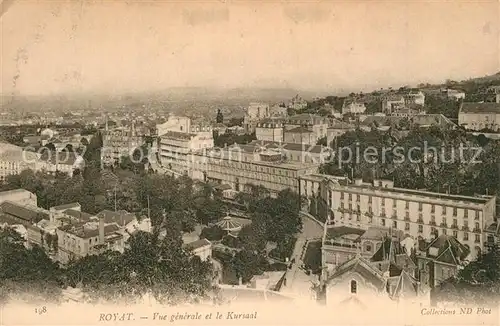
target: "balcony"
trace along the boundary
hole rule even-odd
[[[417,223],[423,224],[424,222],[422,218],[418,218],[420,219],[417,219]]]
[[[470,231],[469,227],[467,226],[463,226],[462,229],[462,231],[466,231],[466,232]]]
[[[430,220],[429,225],[436,226],[436,222],[435,221],[431,221]]]
[[[409,216],[405,216],[404,220],[407,221],[411,221],[410,217]]]
[[[393,219],[397,220],[398,219],[397,215],[393,214],[391,217],[391,219]]]
[[[454,224],[450,227],[453,229],[454,229],[458,230],[459,228],[457,224]]]
[[[481,233],[481,229],[479,228],[474,228],[473,231],[475,233]]]
[[[440,226],[446,228],[448,228],[448,226],[446,222],[442,222],[441,224],[440,222]]]

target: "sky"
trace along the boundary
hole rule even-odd
[[[367,89],[482,76],[500,71],[500,4],[499,0],[487,1],[318,1],[285,3],[278,1],[131,1],[106,0],[94,1],[57,0],[43,1],[18,0],[13,2],[0,19],[1,44],[1,94],[37,95],[70,94],[94,92],[116,94],[132,91],[162,90],[171,87],[211,87],[226,88],[249,87],[287,87],[306,90]]]

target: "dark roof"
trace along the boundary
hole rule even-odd
[[[488,102],[484,103],[476,103],[464,102],[461,107],[460,112],[467,113],[493,113],[500,114],[500,103],[492,103]]]
[[[81,221],[87,221],[91,220],[92,217],[94,217],[94,215],[76,210],[72,209],[68,209],[64,211],[64,214],[68,215],[77,219]]]
[[[314,132],[305,127],[295,127],[295,128],[288,130],[285,131],[285,133],[312,133]]]
[[[326,238],[329,239],[334,239],[341,236],[348,235],[352,234],[361,236],[361,235],[365,233],[365,230],[343,226],[338,226],[340,227],[335,227],[327,228],[326,234]]]
[[[370,262],[361,256],[357,256],[357,257],[346,262],[337,267],[335,271],[332,276],[328,278],[328,282],[335,279],[347,274],[355,273],[360,275],[365,281],[369,282],[375,286],[379,290],[385,289],[386,282],[383,276],[382,272],[373,267]]]
[[[77,236],[85,239],[99,236],[99,227],[93,228],[88,228],[84,226],[88,223],[86,222],[82,222],[77,224],[72,224],[60,227],[60,230]],[[111,234],[119,230],[118,225],[114,224],[104,225],[104,234],[107,235]]]
[[[398,278],[397,284],[392,296],[400,298],[409,298],[416,297],[418,293],[418,281],[405,271],[402,271]]]
[[[81,207],[81,206],[78,202],[74,202],[74,203],[65,204],[57,206],[54,206],[50,208],[59,211],[65,211],[65,210],[77,207]]]
[[[407,254],[406,248],[396,239],[392,239],[387,236],[382,243],[381,247],[377,251],[371,258],[371,262],[378,263],[382,272],[389,272],[391,276],[398,276],[403,270],[407,270],[409,268],[416,268],[414,263]]]
[[[173,131],[168,131],[168,132],[162,135],[161,134],[161,138],[179,139],[184,140],[189,140],[194,137],[196,136],[196,134],[190,133],[177,132]]]
[[[185,248],[189,250],[193,250],[209,245],[211,245],[211,242],[204,238],[199,240],[198,240],[185,244]]]
[[[124,210],[116,211],[117,212],[106,210],[104,210],[95,215],[99,218],[104,218],[106,224],[115,223],[116,223],[120,226],[124,226],[136,219],[136,216],[132,213],[130,213]]]
[[[431,242],[427,248],[426,247],[427,256],[434,259],[434,261],[449,264],[457,265],[467,257],[470,251],[454,237],[447,235],[442,234]],[[436,255],[431,255],[430,250],[431,248],[436,248],[438,250]]]
[[[251,146],[253,152],[257,148],[278,149],[282,149],[286,151],[304,152],[313,153],[321,153],[326,147],[319,145],[310,145],[294,143],[284,143],[269,141],[254,140],[246,146]]]
[[[36,223],[43,219],[49,219],[49,214],[44,212],[37,208],[33,207],[19,205],[12,202],[6,201],[0,204],[0,212],[25,221],[31,223]]]

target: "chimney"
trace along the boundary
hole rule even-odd
[[[99,220],[99,244],[104,244],[104,217],[100,217]]]

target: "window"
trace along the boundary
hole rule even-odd
[[[446,211],[446,206],[442,206],[442,214],[445,215],[446,215],[447,209]]]
[[[475,242],[478,243],[480,242],[480,235],[479,234],[475,234]]]
[[[356,294],[357,292],[357,282],[355,280],[351,280],[350,287],[350,291],[352,294]]]
[[[360,195],[356,195],[356,201],[359,202],[360,200]]]
[[[468,210],[466,209],[464,209],[464,218],[468,218]]]
[[[394,198],[393,200],[393,208],[396,208],[397,204],[397,202]]]
[[[405,230],[410,230],[410,224],[409,223],[405,223]]]
[[[383,207],[385,207],[385,198],[382,198],[381,205]]]
[[[341,208],[344,209],[344,202],[339,203],[341,204]]]
[[[469,239],[468,234],[466,231],[464,234],[464,241],[468,241]]]
[[[405,204],[405,209],[409,209],[409,203],[407,200]]]
[[[382,219],[381,222],[382,226],[385,226],[386,225],[385,220],[386,219]]]
[[[351,201],[352,199],[352,194],[348,194],[348,200]]]
[[[453,233],[453,235],[456,239],[458,235],[458,231],[454,230]]]
[[[408,211],[404,214],[406,215],[406,219],[409,220],[410,219],[410,215]]]
[[[446,235],[447,234],[447,230],[446,229],[442,229],[442,234]]]
[[[431,205],[431,213],[435,213],[435,205]]]
[[[418,203],[418,210],[421,211],[422,211],[423,207],[423,204],[422,203]]]
[[[418,225],[418,231],[419,233],[423,233],[423,225]]]
[[[340,199],[344,199],[344,194],[342,191],[340,194]]]
[[[397,221],[393,221],[393,228],[397,228]]]
[[[479,219],[480,217],[480,211],[475,211],[475,219]]]
[[[349,204],[349,210],[352,211],[352,204]]]
[[[467,228],[468,228],[468,221],[464,221],[464,227]]]
[[[455,206],[453,209],[453,216],[457,216],[457,209]]]
[[[475,230],[479,230],[480,228],[479,222],[478,224],[476,221],[475,226]]]
[[[372,196],[369,196],[368,200],[368,204],[369,202],[371,205],[372,201]]]

